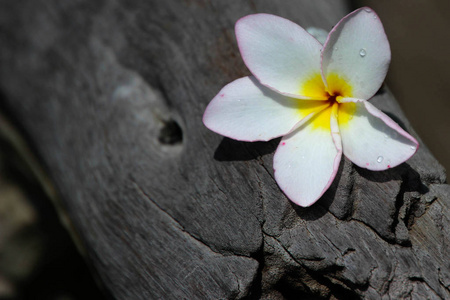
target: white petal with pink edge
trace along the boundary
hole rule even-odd
[[[347,97],[352,97],[366,100],[373,96],[381,86],[385,78],[390,63],[391,55],[389,43],[382,24],[374,11],[366,7],[357,10],[344,17],[331,31],[325,44],[322,53],[322,66],[323,78],[326,81],[330,74],[337,74],[351,86],[351,95],[341,95]],[[329,87],[332,91],[334,87]]]
[[[336,102],[332,107],[330,118],[330,125],[331,133],[335,146],[338,151],[342,152],[342,141],[339,129],[338,118],[338,105]],[[340,161],[340,160],[336,162],[338,164],[336,168],[335,167],[336,171],[339,165]]]
[[[418,147],[418,142],[389,117],[378,109],[373,106],[370,102],[364,101],[357,103],[352,103],[340,104],[338,116],[340,130],[343,146],[343,151],[344,155],[357,165],[363,168],[376,171],[383,170],[394,167],[402,163],[411,157],[416,151]]]
[[[301,100],[284,96],[273,91],[263,86],[253,77],[243,77],[225,86],[206,108],[203,118],[204,125],[211,130],[222,135],[238,140],[247,141],[266,141],[286,134],[302,119],[310,114],[320,110],[327,106],[326,101],[321,101]]]
[[[316,202],[330,186],[336,175],[341,157],[341,151],[337,148],[329,131],[317,129],[314,124],[316,117],[313,117],[295,131],[284,137],[281,141],[274,156],[274,170],[275,178],[279,186],[289,199],[298,205],[305,207],[309,206]],[[321,112],[320,114],[330,114],[330,108]]]
[[[298,25],[286,19],[276,16],[268,14],[256,14],[241,18],[236,24],[235,30],[239,48],[244,62],[253,74],[264,85],[269,87],[274,90],[289,96],[304,99],[326,100],[321,94],[321,98],[314,95],[304,95],[302,92],[302,84],[309,79],[320,72],[320,53],[322,46],[318,41]]]

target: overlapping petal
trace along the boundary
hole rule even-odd
[[[328,104],[326,101],[321,101],[301,100],[284,96],[269,89],[262,85],[253,77],[245,77],[236,80],[224,87],[214,99],[210,103],[205,111],[203,119],[204,124],[211,130],[222,135],[238,140],[247,141],[266,141],[286,134],[302,119],[310,114],[324,109]]]
[[[374,11],[366,7],[357,10],[344,17],[333,29],[330,33],[322,51],[322,68],[323,76],[328,85],[330,92],[335,89],[333,80],[329,80],[329,76],[336,76],[336,74],[350,86],[350,94],[342,96],[367,100],[375,94],[380,87],[384,80],[389,66],[391,55],[389,43],[383,28],[382,24]]]
[[[304,83],[313,78],[318,74],[320,75],[320,53],[322,46],[318,41],[298,25],[286,19],[277,16],[266,14],[254,14],[240,19],[236,24],[235,30],[239,48],[244,62],[253,74],[264,85],[285,95],[303,99],[326,100],[325,94],[305,93],[303,87]]]
[[[285,194],[295,203],[301,206],[306,207],[311,205],[318,200],[331,184],[336,174],[341,157],[341,153],[339,141],[337,147],[329,130],[323,130],[323,120],[330,121],[332,109],[330,108],[324,110],[306,122],[299,128],[282,139],[278,147],[274,156],[274,166],[275,178],[278,184]],[[339,130],[332,125],[334,131]]]
[[[416,151],[418,146],[418,142],[385,114],[373,106],[370,102],[364,101],[356,103],[350,103],[340,104],[338,119],[343,146],[343,154],[358,166],[372,170],[383,170],[394,167],[402,163],[411,157]]]

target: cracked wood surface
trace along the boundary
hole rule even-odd
[[[308,295],[322,298],[413,299],[431,299],[450,298],[449,208],[450,188],[445,182],[445,172],[423,143],[412,159],[396,168],[381,172],[370,172],[356,167],[344,158],[334,184],[315,205],[306,209],[295,206],[282,194],[273,179],[272,158],[278,140],[254,143],[237,142],[214,134],[202,125],[201,118],[207,103],[228,82],[249,74],[240,57],[234,37],[233,25],[241,16],[257,12],[267,12],[285,17],[305,27],[313,26],[329,29],[351,9],[344,1],[216,1],[92,1],[23,0],[0,2],[0,87],[3,108],[24,132],[54,181],[66,209],[84,244],[88,257],[109,292],[118,299],[144,299],[167,298],[179,299],[294,298]],[[372,101],[420,141],[387,88],[382,88]]]

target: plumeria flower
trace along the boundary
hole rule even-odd
[[[276,181],[287,197],[300,206],[308,207],[320,198],[334,180],[343,154],[359,167],[377,171],[395,167],[410,158],[417,150],[418,142],[391,119],[368,101],[381,87],[387,72],[391,56],[389,43],[381,23],[374,11],[366,7],[357,10],[344,17],[330,32],[323,46],[300,26],[284,18],[267,14],[255,14],[240,18],[235,28],[238,45],[243,59],[253,76],[241,78],[225,86],[211,102],[204,113],[203,121],[207,128],[226,137],[243,141],[264,141],[283,136],[274,156],[273,168]]]

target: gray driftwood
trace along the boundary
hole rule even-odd
[[[423,143],[415,157],[398,167],[384,172],[367,172],[344,159],[334,184],[318,203],[307,209],[296,207],[280,191],[273,179],[272,158],[278,140],[265,143],[245,143],[226,139],[207,130],[200,121],[206,105],[225,83],[249,74],[240,57],[234,37],[234,24],[238,18],[251,13],[266,12],[286,17],[305,27],[314,26],[329,29],[351,9],[344,1],[244,1],[168,0],[164,1],[36,0],[11,1],[1,0],[0,5],[0,88],[3,96],[2,107],[25,133],[59,191],[64,206],[84,246],[88,259],[111,294],[118,299],[230,299],[246,297],[276,299],[312,296],[323,298],[414,299],[450,298],[450,220],[450,187],[445,184],[445,172]],[[389,114],[418,139],[390,92],[384,87],[373,100],[374,104]]]

